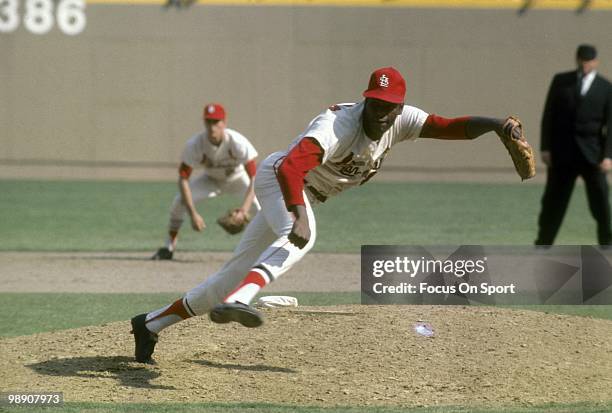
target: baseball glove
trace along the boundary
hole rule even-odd
[[[502,142],[508,151],[518,174],[522,180],[528,179],[534,177],[536,173],[535,168],[535,160],[534,153],[532,148],[525,138],[522,125],[518,118],[511,116],[505,120],[501,134],[498,133]]]
[[[246,227],[250,220],[250,215],[247,213],[240,213],[238,209],[228,211],[223,217],[218,218],[217,223],[228,233],[232,235],[239,233]]]

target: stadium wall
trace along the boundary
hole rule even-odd
[[[121,3],[99,1],[86,4],[86,25],[78,35],[65,34],[57,21],[46,34],[34,34],[25,24],[25,2],[19,5],[19,27],[0,34],[0,178],[41,177],[172,179],[184,141],[201,129],[201,110],[204,103],[217,100],[227,107],[230,125],[251,138],[262,156],[287,146],[316,114],[332,103],[358,101],[373,68],[394,64],[407,78],[407,103],[446,116],[515,114],[522,118],[532,144],[539,146],[539,122],[547,88],[554,72],[572,69],[575,47],[583,41],[599,47],[602,73],[612,78],[611,10],[535,9],[522,14],[514,8],[396,7],[378,7],[299,5],[195,5],[181,9],[154,3]],[[387,179],[454,179],[462,175],[516,179],[504,149],[492,134],[473,142],[454,143],[425,141],[398,146],[385,163]]]

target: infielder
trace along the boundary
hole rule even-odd
[[[197,231],[202,231],[206,226],[204,220],[194,207],[199,201],[225,193],[244,194],[244,199],[241,206],[234,211],[237,220],[246,220],[250,212],[255,213],[261,208],[254,194],[254,178],[256,171],[256,163],[257,151],[245,136],[234,130],[226,127],[226,114],[222,104],[212,103],[205,106],[203,112],[203,122],[206,129],[188,140],[182,154],[178,182],[179,192],[172,203],[168,228],[168,237],[164,246],[153,255],[153,260],[171,260],[176,249],[178,232],[183,223],[185,214],[189,212],[192,228]],[[198,166],[204,166],[204,173],[190,180],[193,169]]]
[[[149,313],[135,316],[131,321],[135,338],[135,359],[140,362],[150,363],[159,332],[173,324],[193,316],[209,313],[212,321],[218,323],[237,322],[247,327],[258,327],[263,321],[261,314],[249,305],[259,290],[285,273],[312,248],[316,237],[316,226],[312,205],[322,202],[346,189],[363,184],[376,174],[393,145],[405,141],[413,141],[418,138],[459,139],[473,139],[489,131],[494,131],[501,136],[507,137],[522,132],[512,120],[477,117],[444,118],[404,104],[405,82],[400,73],[391,66],[373,71],[362,102],[333,105],[311,121],[304,132],[293,141],[287,150],[271,154],[259,166],[255,183],[255,192],[262,208],[247,228],[231,259],[218,271],[174,303]]]

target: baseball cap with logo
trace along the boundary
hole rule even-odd
[[[204,119],[221,120],[225,120],[226,115],[224,109],[222,105],[217,103],[211,103],[204,106],[203,117]]]
[[[373,98],[393,103],[403,103],[405,95],[406,89],[405,81],[401,74],[394,67],[385,67],[376,70],[371,74],[369,82],[368,89],[363,92],[363,96],[367,98]]]

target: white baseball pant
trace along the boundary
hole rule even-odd
[[[189,180],[189,184],[192,194],[193,203],[196,204],[204,199],[212,198],[225,193],[240,195],[244,195],[249,187],[250,179],[247,173],[244,172],[228,180],[217,180],[204,173]],[[182,201],[181,193],[177,193],[171,206],[170,212],[169,231],[178,231],[183,223],[187,210]],[[255,196],[251,209],[251,215],[256,214],[260,209],[260,204]]]
[[[255,181],[255,194],[261,205],[261,210],[248,225],[230,260],[225,263],[221,269],[185,295],[185,301],[193,315],[201,315],[207,313],[217,304],[222,302],[241,282],[254,267],[267,275],[270,283],[286,272],[306,254],[313,247],[316,237],[316,224],[312,208],[305,194],[304,198],[312,237],[304,248],[300,249],[288,241],[294,220],[293,214],[287,211],[282,193],[275,174],[274,165],[283,153],[273,153],[260,164]]]

